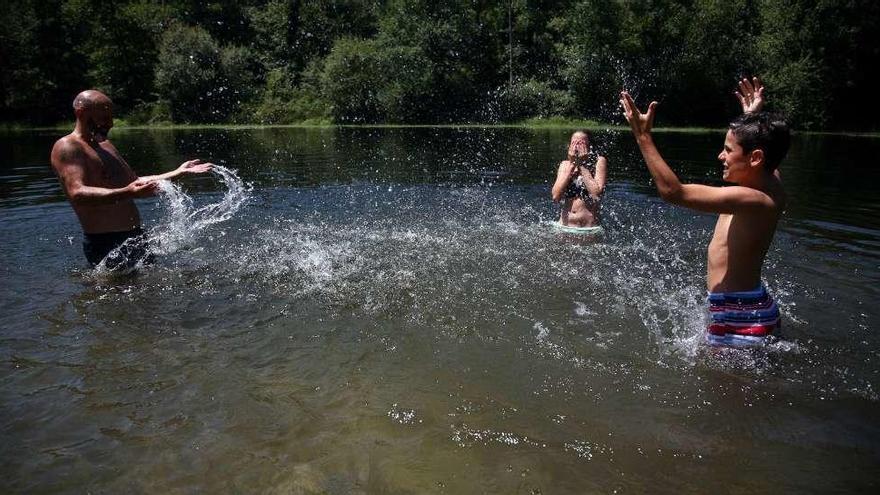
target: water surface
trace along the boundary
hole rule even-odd
[[[0,322],[0,474],[3,492],[530,493],[772,491],[812,493],[876,490],[880,450],[878,299],[880,251],[880,173],[872,164],[880,139],[799,134],[781,171],[791,200],[765,265],[764,278],[783,309],[783,329],[763,352],[710,352],[703,346],[705,252],[715,218],[662,204],[629,135],[599,132],[593,141],[610,159],[610,182],[603,210],[607,235],[597,241],[556,233],[547,224],[558,215],[548,190],[568,137],[567,131],[502,129],[259,129],[113,131],[114,143],[140,175],[164,171],[191,157],[209,158],[237,172],[239,178],[191,177],[161,197],[138,202],[146,225],[162,243],[159,262],[133,277],[111,277],[88,269],[81,252],[79,226],[47,164],[57,132],[0,135]],[[660,134],[656,141],[674,168],[687,180],[719,184],[721,134]]]

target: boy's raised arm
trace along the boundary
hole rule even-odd
[[[700,211],[715,213],[732,213],[742,208],[771,205],[772,201],[766,194],[751,188],[738,186],[724,187],[717,187],[695,184],[682,184],[674,172],[664,160],[653,142],[651,133],[657,105],[656,101],[651,102],[646,113],[641,113],[628,93],[625,91],[621,93],[620,101],[624,109],[624,113],[661,197],[665,201]]]
[[[756,113],[762,110],[765,102],[763,94],[764,88],[762,81],[757,77],[753,77],[751,82],[747,77],[740,80],[738,84],[739,89],[734,92],[742,107],[743,113]]]
[[[625,118],[629,123],[642,155],[655,182],[656,188],[663,199],[672,202],[680,194],[682,185],[676,175],[662,157],[653,142],[651,133],[657,105],[656,101],[651,102],[646,113],[641,113],[628,93],[621,91],[620,102],[623,107]]]

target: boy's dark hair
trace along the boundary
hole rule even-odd
[[[788,125],[781,116],[765,112],[743,114],[730,123],[729,128],[746,153],[759,149],[763,150],[765,158],[765,168],[768,172],[772,172],[776,169],[787,154],[790,144],[790,133]]]

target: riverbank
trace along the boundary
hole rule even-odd
[[[536,129],[576,129],[626,131],[628,126],[605,123],[592,120],[566,119],[555,118],[535,118],[509,123],[465,123],[443,124],[337,124],[328,120],[314,119],[292,124],[202,124],[169,123],[149,124],[130,124],[123,119],[115,119],[114,131],[141,130],[188,130],[211,129],[246,130],[252,129],[345,128],[509,128]],[[37,126],[22,124],[0,124],[0,132],[6,133],[42,131],[66,131],[75,127],[72,121],[51,125]],[[683,126],[685,127],[658,127],[653,130],[657,133],[714,133],[725,132],[725,128]],[[880,136],[880,131],[812,131],[794,130],[796,134],[815,135],[833,135],[876,138]]]

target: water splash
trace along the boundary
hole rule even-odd
[[[253,188],[250,184],[244,183],[238,176],[236,171],[220,166],[215,166],[212,171],[226,187],[226,191],[218,202],[195,207],[193,199],[177,184],[167,181],[160,181],[160,205],[165,211],[162,221],[150,230],[150,240],[155,242],[154,253],[159,254],[171,254],[186,246],[192,245],[198,236],[209,226],[229,220],[247,201]]]
[[[159,222],[141,237],[130,239],[112,251],[96,268],[97,274],[126,274],[142,268],[152,260],[155,255],[168,255],[194,245],[203,232],[212,225],[227,221],[235,215],[250,197],[253,187],[240,179],[235,171],[216,164],[211,171],[220,179],[226,190],[219,201],[197,207],[193,198],[186,193],[180,185],[165,180],[158,182],[159,190],[158,203],[163,212],[159,217]],[[107,261],[119,257],[128,258],[123,260],[124,269],[110,268]],[[147,246],[145,250],[132,249],[139,243]]]

